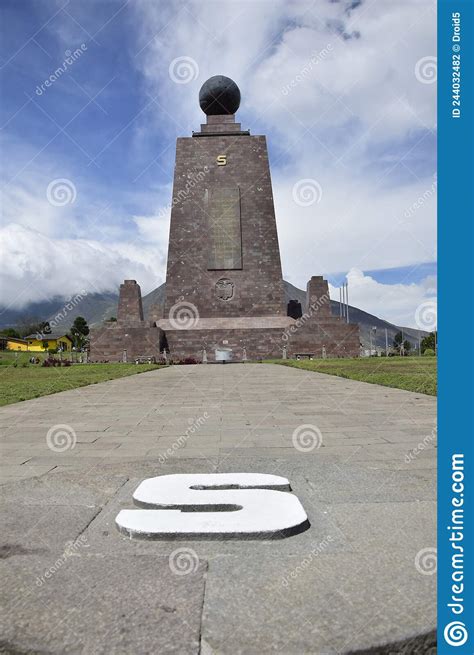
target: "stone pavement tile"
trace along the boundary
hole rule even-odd
[[[356,455],[355,459],[368,461],[377,460],[395,459],[399,458],[403,462],[406,458],[407,454],[411,453],[413,449],[420,442],[397,444],[388,444],[386,445],[369,445],[363,446],[361,450]],[[426,458],[432,460],[436,453],[436,449],[430,449],[426,448],[417,454],[417,458]]]
[[[417,457],[410,461],[398,459],[393,459],[376,460],[370,461],[368,468],[374,469],[391,470],[401,470],[422,469],[432,470],[432,471],[436,472],[436,450],[434,450],[432,456],[430,457],[419,458]]]
[[[172,457],[177,458],[182,458],[186,459],[193,458],[200,458],[211,459],[219,456],[219,448],[212,448],[205,446],[201,448],[197,446],[193,446],[193,447],[178,449],[173,453]]]
[[[437,539],[436,530],[436,501],[362,503],[335,504],[327,506],[327,517],[334,525],[338,527],[356,552],[365,553],[372,549],[376,553],[389,550],[394,551],[407,550],[412,553],[413,562],[417,553],[424,548],[435,548]]]
[[[432,428],[423,432],[422,434],[414,432],[409,432],[408,430],[397,432],[384,433],[383,437],[389,442],[394,443],[414,442],[415,443],[425,441],[427,445],[425,446],[436,447],[436,435],[432,437]]]
[[[86,472],[64,471],[59,468],[51,471],[47,476],[39,477],[26,481],[21,481],[3,486],[0,490],[2,502],[18,505],[47,506],[62,505],[66,507],[75,506],[93,507],[104,505],[127,481],[127,476],[119,473],[109,473],[101,471]]]
[[[150,446],[158,442],[158,437],[150,437],[140,436],[130,437],[127,435],[116,436],[103,436],[98,439],[97,444],[124,445],[130,445],[130,446],[143,444],[147,444]]]
[[[189,574],[180,575],[173,572],[167,557],[120,555],[87,555],[79,548],[73,555],[53,560],[49,554],[9,557],[2,565],[4,608],[3,640],[8,644],[12,652],[36,652],[60,654],[152,654],[156,653],[197,654],[199,650],[200,624],[204,590],[205,563],[192,563]],[[46,579],[44,574],[49,570],[51,575]]]
[[[3,473],[8,473],[8,468],[12,466],[20,466],[26,462],[31,458],[25,455],[16,457],[13,455],[4,453],[3,448],[1,450],[2,459],[0,461],[0,478]]]
[[[81,462],[93,465],[99,461],[111,456],[112,449],[94,452],[75,452],[74,450],[70,450],[65,453],[54,453],[37,456],[32,457],[28,464],[43,465],[43,466],[48,464],[55,465],[78,464]]]
[[[2,528],[0,539],[0,547],[3,553],[12,554],[30,552],[36,553],[38,549],[55,553],[64,549],[67,544],[74,541],[100,511],[100,507],[69,506],[53,505],[16,505],[12,503],[2,503],[0,507],[0,513]]]
[[[434,629],[436,620],[435,595],[435,576],[422,575],[416,570],[410,553],[384,552],[366,555],[358,553],[325,553],[324,549],[308,552],[305,557],[281,558],[272,553],[272,543],[266,555],[251,559],[235,556],[210,559],[203,615],[202,640],[209,652],[222,654],[273,653],[297,653],[332,654],[349,652],[427,632]]]
[[[14,465],[4,468],[0,471],[0,485],[2,485],[19,480],[30,478],[34,478],[45,474],[52,470],[55,466],[53,462],[41,464],[36,464],[33,457],[25,463],[19,466],[18,465]]]
[[[337,437],[333,436],[333,433],[326,433],[325,431],[321,431],[322,437],[322,446],[356,446],[376,444],[386,444],[387,442],[382,438],[370,433],[364,437],[351,437],[341,436]]]

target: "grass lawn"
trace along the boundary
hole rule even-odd
[[[17,366],[13,365],[13,360],[3,352],[0,356],[0,384],[0,406],[47,395],[88,385],[132,375],[160,368],[163,366],[152,364],[124,364],[120,363],[100,364],[76,364],[69,367],[44,367],[40,365],[30,365],[26,363],[31,353],[24,353],[25,357],[18,355]]]
[[[431,395],[437,395],[437,362],[436,357],[395,357],[381,358],[340,359],[290,360],[271,360],[275,363],[293,367],[342,377]]]

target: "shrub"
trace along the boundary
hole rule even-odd
[[[435,352],[434,350],[430,348],[426,348],[423,353],[423,356],[435,356]]]
[[[194,365],[198,363],[197,360],[192,357],[187,357],[185,358],[172,363],[183,365]]]

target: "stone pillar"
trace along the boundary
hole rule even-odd
[[[140,287],[135,280],[125,280],[123,284],[120,287],[117,319],[118,322],[125,323],[132,325],[140,323],[144,321]]]
[[[310,313],[310,315],[314,315],[320,319],[332,316],[331,309],[328,285],[328,282],[321,276],[312,276],[307,285],[307,303],[306,312]]]

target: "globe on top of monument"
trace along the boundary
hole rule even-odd
[[[199,94],[199,99],[200,107],[206,115],[212,115],[235,114],[240,105],[240,91],[236,83],[231,79],[225,76],[217,75],[208,79],[201,88]]]

